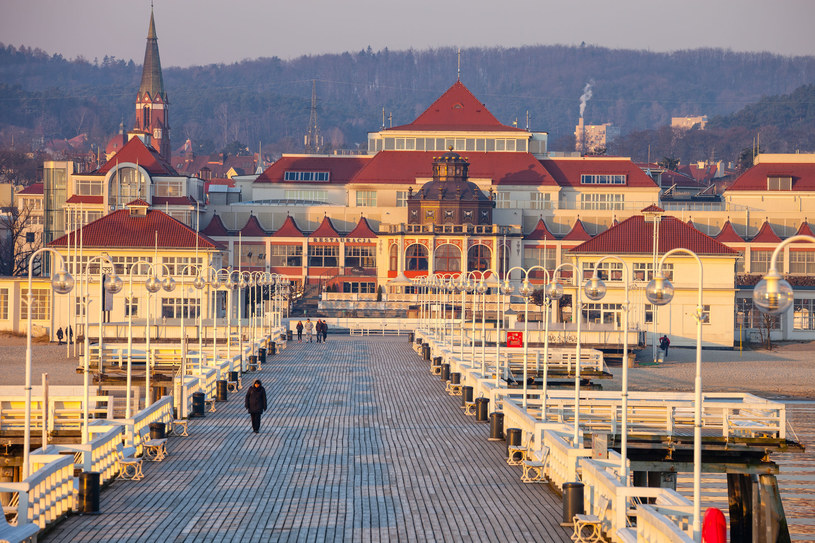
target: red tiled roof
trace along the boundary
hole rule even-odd
[[[663,213],[665,210],[654,204],[652,204],[641,210],[641,213]]]
[[[72,204],[103,204],[103,196],[73,195],[67,199],[65,203]]]
[[[157,242],[158,248],[171,249],[191,249],[196,247],[196,232],[177,220],[158,210],[147,210],[146,216],[136,217],[131,216],[128,210],[118,210],[84,226],[82,233],[84,246],[114,249],[143,248],[153,248]],[[79,230],[48,243],[53,247],[63,247],[68,245],[68,238],[72,236],[71,245],[78,241]],[[198,247],[202,249],[218,249],[217,244],[205,235],[198,235]]]
[[[348,233],[346,237],[351,238],[377,238],[378,236],[372,229],[369,224],[365,217],[360,217],[360,220],[352,231]]]
[[[351,179],[372,157],[366,156],[283,156],[263,172],[254,182],[259,183],[293,183],[307,185],[318,183],[322,184],[326,182],[284,181],[285,171],[302,171],[329,172],[329,184],[347,184]]]
[[[601,254],[652,254],[653,244],[653,224],[645,221],[643,215],[635,215],[599,234],[592,239],[570,250],[570,252]],[[699,254],[737,255],[736,251],[713,239],[673,216],[664,216],[660,224],[659,231],[658,253],[664,253],[672,249],[682,247]]]
[[[138,137],[132,137],[122,148],[118,153],[117,153],[100,168],[94,173],[99,174],[106,174],[118,164],[125,163],[132,163],[137,164],[152,175],[166,175],[173,176],[178,175],[169,163],[154,149],[145,145]]]
[[[126,204],[125,207],[131,207],[129,206],[140,207],[150,207],[150,204],[144,200],[139,198],[132,201]]]
[[[339,237],[339,234],[334,227],[332,222],[330,218],[325,215],[323,220],[319,227],[313,232],[311,233],[309,237]]]
[[[580,219],[577,219],[570,232],[565,236],[564,235],[563,241],[583,241],[590,240],[592,237],[585,229]]]
[[[815,237],[815,235],[812,230],[808,224],[809,223],[805,220],[799,227],[798,232],[797,230],[796,235],[806,235]]]
[[[153,196],[153,206],[174,205],[188,205],[195,206],[197,202],[192,198],[188,196],[164,197],[157,197]]]
[[[106,145],[105,152],[106,155],[112,153],[118,152],[127,142],[127,135],[123,133],[113,135]]]
[[[553,240],[557,239],[548,229],[545,223],[541,217],[533,231],[528,234],[525,238],[527,240]]]
[[[284,222],[278,230],[271,234],[272,237],[305,237],[304,233],[301,231],[292,217],[287,215],[287,216]]]
[[[18,192],[17,194],[24,195],[40,195],[44,194],[43,182],[34,183],[26,187]]]
[[[776,235],[769,223],[765,220],[758,232],[750,241],[753,243],[779,243],[783,240],[777,235]]]
[[[501,124],[487,109],[461,82],[457,81],[425,111],[410,124],[390,128],[387,130],[410,131],[502,131],[527,132],[521,129]]]
[[[607,190],[611,188],[637,187],[642,188],[657,188],[656,183],[629,159],[598,157],[583,157],[579,158],[560,158],[546,159],[539,161],[560,186],[567,186],[580,187],[585,191],[593,188]],[[581,185],[581,174],[603,174],[626,175],[626,185],[613,186],[607,185]]]
[[[269,234],[262,228],[256,216],[251,215],[244,227],[240,231],[242,236],[257,237],[265,237]]]
[[[215,213],[207,226],[199,233],[212,237],[220,237],[227,236],[231,235],[229,231],[225,228],[221,218]]]
[[[536,158],[529,153],[507,152],[465,152],[461,154],[469,163],[469,178],[492,179],[494,184],[514,185],[557,186],[556,182]],[[360,183],[415,184],[417,178],[430,178],[432,174],[432,162],[442,153],[431,151],[380,151],[352,178],[351,182]]]
[[[792,177],[792,191],[815,191],[815,164],[811,163],[759,163],[741,174],[725,191],[766,191],[768,188],[767,177]]]
[[[723,226],[720,232],[716,235],[714,239],[719,242],[724,243],[740,243],[745,241],[735,230],[730,220],[727,220]]]

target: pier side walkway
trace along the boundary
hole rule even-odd
[[[190,437],[170,437],[168,458],[160,463],[145,463],[145,479],[137,482],[118,480],[101,492],[101,515],[74,515],[59,524],[40,541],[498,541],[569,541],[569,531],[559,526],[562,509],[560,499],[544,484],[521,484],[519,468],[505,464],[505,441],[488,442],[489,426],[463,414],[459,397],[447,396],[442,383],[412,351],[406,337],[354,337],[334,335],[325,344],[289,342],[289,347],[276,356],[270,356],[261,371],[243,375],[243,389],[217,405],[217,411],[190,422]],[[254,378],[260,378],[267,391],[269,408],[263,417],[260,435],[252,433],[243,397]]]

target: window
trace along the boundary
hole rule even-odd
[[[588,185],[626,185],[626,175],[612,174],[581,174],[581,184]]]
[[[179,181],[162,181],[155,184],[155,196],[160,197],[175,197],[184,196],[185,190],[184,192],[183,182]]]
[[[26,232],[26,243],[34,243],[36,240],[36,234],[33,232]]]
[[[266,245],[262,243],[248,243],[244,241],[240,247],[240,261],[234,263],[234,267],[265,267],[266,257]],[[237,253],[233,257],[238,258]]]
[[[804,251],[796,250],[789,253],[789,273],[792,274],[815,275],[815,252],[811,251]]]
[[[271,245],[270,250],[270,265],[273,267],[301,267],[302,265],[303,246],[299,244],[297,245]]]
[[[8,306],[9,302],[9,291],[6,287],[0,290],[0,320],[7,320],[8,318],[9,310]]]
[[[138,298],[135,297],[131,300],[128,296],[125,299],[125,317],[132,315],[134,317],[138,317]]]
[[[743,250],[738,251],[738,255],[735,261],[735,274],[741,274],[745,273],[745,255]]]
[[[293,200],[317,202],[327,202],[327,191],[323,190],[286,190],[284,194],[286,200]]]
[[[408,195],[408,191],[396,191],[396,207],[407,207]]]
[[[99,181],[91,180],[75,180],[75,194],[85,196],[102,196],[102,185]]]
[[[703,305],[702,308],[701,323],[704,324],[710,324],[710,305]]]
[[[511,207],[511,202],[510,197],[511,193],[507,191],[500,191],[495,193],[495,207],[499,209],[506,209]]]
[[[587,194],[585,193],[580,195],[580,207],[584,210],[620,210],[624,209],[624,194]]]
[[[795,298],[793,305],[793,330],[815,330],[815,299],[801,299]]]
[[[134,267],[135,263],[142,260],[152,260],[136,256],[111,256],[110,259],[114,266],[116,273],[124,278],[130,274],[132,268],[135,275],[148,273],[149,265],[143,263]],[[163,273],[163,269],[157,272],[160,274]]]
[[[768,328],[772,330],[776,330],[780,329],[780,317],[770,315],[766,315],[753,306],[752,298],[736,299],[735,316],[735,327],[737,331],[741,328],[744,329],[751,329]]]
[[[615,282],[620,282],[624,281],[624,271],[621,263],[617,262],[603,261],[597,267],[597,276],[604,281]],[[593,277],[595,263],[589,262],[582,262],[583,274],[583,279],[587,280]]]
[[[356,191],[356,203],[357,207],[376,207],[377,203],[377,195],[376,191]]]
[[[550,194],[546,193],[534,192],[530,192],[530,209],[543,210],[547,209],[551,209]]]
[[[639,281],[648,282],[653,279],[653,263],[634,263],[633,268],[633,281]],[[662,272],[666,279],[673,280],[673,264],[665,263],[662,267]]]
[[[309,245],[308,250],[308,266],[313,267],[338,267],[339,245]]]
[[[197,267],[202,265],[202,258],[195,259],[194,257],[162,257],[162,264],[166,265],[170,275],[174,276],[179,275],[194,276],[198,275],[199,271]],[[163,275],[164,271],[163,265],[156,274]],[[243,248],[245,249],[247,245],[244,243]],[[139,259],[132,257],[134,261]],[[117,273],[119,272],[119,268],[117,265]]]
[[[406,255],[406,269],[409,270],[415,271],[428,269],[428,251],[424,246],[417,244],[413,244],[407,248]]]
[[[345,263],[346,267],[355,268],[376,268],[376,248],[369,246],[345,246]]]
[[[284,176],[284,181],[295,181],[318,182],[328,182],[330,177],[329,172],[323,171],[285,171]]]
[[[792,177],[786,176],[787,177],[775,176],[769,176],[767,179],[767,191],[788,191],[792,189]]]
[[[136,199],[140,199],[147,200],[149,189],[151,182],[149,177],[142,175],[141,171],[133,167],[123,166],[115,171],[110,177],[109,196],[108,202],[111,209],[120,209],[126,204]]]
[[[32,320],[45,320],[49,319],[50,297],[50,289],[32,289],[32,301],[31,312]],[[21,288],[21,296],[22,306],[24,310],[23,316],[27,319],[28,313],[28,288]]]
[[[434,255],[434,273],[453,272],[461,272],[461,252],[459,248],[451,244],[443,244],[436,249]]]
[[[346,293],[371,293],[371,294],[376,292],[376,282],[344,282],[343,285],[343,292]]]
[[[198,318],[200,307],[199,300],[195,298],[163,298],[162,303],[161,316],[164,318],[181,318],[183,314],[183,318]]]
[[[528,269],[534,266],[542,266],[546,269],[552,271],[556,266],[557,249],[553,247],[524,247],[524,252],[523,267]]]
[[[584,303],[582,313],[586,322],[597,324],[609,324],[617,327],[621,326],[622,318],[622,304],[608,303]]]
[[[764,274],[768,272],[772,251],[764,250],[752,250],[750,260],[750,274]]]
[[[467,269],[471,271],[484,271],[490,268],[491,252],[487,246],[480,244],[476,244],[469,249],[468,254],[468,260]]]
[[[397,271],[398,267],[398,245],[394,244],[395,245],[391,245],[389,252],[389,271]]]

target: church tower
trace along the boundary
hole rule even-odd
[[[143,135],[145,143],[149,143],[154,148],[169,162],[171,158],[171,151],[169,133],[169,102],[164,88],[153,14],[151,11],[141,82],[136,102],[136,120],[134,131]]]

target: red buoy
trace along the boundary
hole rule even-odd
[[[721,510],[714,508],[708,508],[704,515],[702,531],[702,543],[726,543],[727,539],[727,530],[725,518]]]

